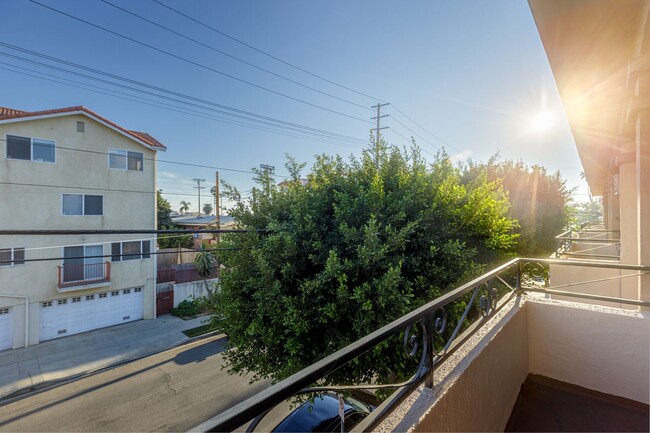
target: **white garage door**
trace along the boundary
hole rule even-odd
[[[0,350],[3,350],[12,348],[12,308],[0,308]]]
[[[65,298],[41,303],[40,316],[40,340],[42,341],[136,320],[143,319],[143,311],[144,301],[142,288],[133,288],[102,293]]]

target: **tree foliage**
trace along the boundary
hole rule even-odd
[[[174,229],[176,227],[171,217],[171,213],[172,209],[170,203],[162,195],[162,190],[157,190],[157,230]],[[158,246],[161,248],[167,248],[180,247],[193,248],[194,244],[193,238],[191,234],[187,235],[159,235],[157,238]]]
[[[179,212],[182,213],[184,213],[190,209],[191,203],[184,200],[180,202]]]
[[[209,296],[213,296],[213,292],[209,286],[207,282],[207,278],[213,273],[214,269],[217,264],[216,258],[213,253],[205,248],[205,245],[202,244],[198,253],[195,258],[194,262],[197,268],[198,274],[203,280],[205,288]]]
[[[571,190],[566,187],[566,182],[561,176],[559,172],[549,173],[544,167],[537,165],[528,166],[521,161],[505,160],[499,160],[498,154],[491,157],[487,163],[470,162],[463,167],[463,176],[464,182],[474,182],[478,180],[485,180],[489,182],[500,182],[507,193],[511,205],[509,213],[510,217],[517,220],[519,227],[515,230],[519,235],[516,251],[518,255],[526,257],[534,257],[547,256],[556,249],[555,237],[564,231],[568,226],[572,217],[571,200]]]
[[[211,214],[213,210],[213,206],[210,202],[204,204],[202,209],[204,214],[206,215],[210,215]]]
[[[165,199],[162,195],[162,190],[157,190],[157,229],[161,229],[164,227],[170,227],[174,225],[171,216],[172,209],[169,201]]]
[[[482,270],[484,265],[515,246],[514,222],[507,216],[508,202],[498,183],[480,179],[463,183],[460,171],[443,152],[430,167],[422,160],[416,148],[406,151],[383,147],[379,172],[369,156],[345,161],[340,157],[318,156],[304,187],[300,181],[301,165],[290,158],[286,166],[292,178],[285,187],[276,188],[266,172],[256,171],[257,187],[247,200],[234,188],[224,183],[224,195],[237,203],[228,211],[243,229],[268,229],[267,233],[230,234],[222,245],[239,249],[221,253],[223,270],[215,304],[217,325],[229,335],[229,349],[224,356],[233,372],[253,372],[256,379],[269,377],[280,380],[403,315]],[[327,381],[342,383],[403,376],[404,361],[396,348],[380,345],[360,359],[329,375]]]

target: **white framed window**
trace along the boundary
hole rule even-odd
[[[103,215],[103,195],[71,194],[62,194],[62,215],[66,216],[93,215]]]
[[[6,159],[12,159],[32,161],[54,163],[55,161],[55,141],[42,139],[10,135],[6,135]]]
[[[0,266],[9,266],[20,265],[25,264],[25,249],[21,247],[22,248],[0,248]]]
[[[109,168],[111,169],[129,171],[143,171],[143,164],[144,158],[143,153],[117,149],[109,149]]]
[[[135,260],[146,259],[150,258],[151,254],[150,252],[151,244],[149,240],[144,240],[142,241],[132,241],[116,242],[111,244],[111,261],[114,262]]]

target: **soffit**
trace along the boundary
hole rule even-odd
[[[628,64],[637,51],[642,28],[645,20],[645,0],[572,0],[566,1],[528,0],[562,99],[585,173],[593,195],[603,195],[608,168],[614,149],[616,138],[620,133],[629,94],[627,90]]]

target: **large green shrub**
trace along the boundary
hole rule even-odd
[[[318,156],[304,187],[300,181],[299,166],[290,160],[287,166],[294,178],[287,186],[275,188],[265,173],[259,172],[260,188],[254,188],[249,199],[243,200],[236,189],[225,185],[224,192],[237,203],[229,212],[243,228],[268,229],[267,233],[234,234],[227,236],[223,246],[239,248],[221,254],[225,269],[221,275],[221,291],[215,295],[215,323],[230,336],[225,358],[233,372],[253,372],[256,378],[282,379],[410,311],[479,272],[515,245],[514,222],[507,216],[508,202],[498,183],[479,179],[463,184],[460,171],[445,154],[440,154],[432,165],[426,165],[415,148],[410,152],[384,147],[378,169],[369,156],[345,161],[339,157]],[[333,382],[356,382],[373,379],[381,380],[408,375],[399,347],[388,347],[384,343],[361,358],[329,375],[327,380]]]

